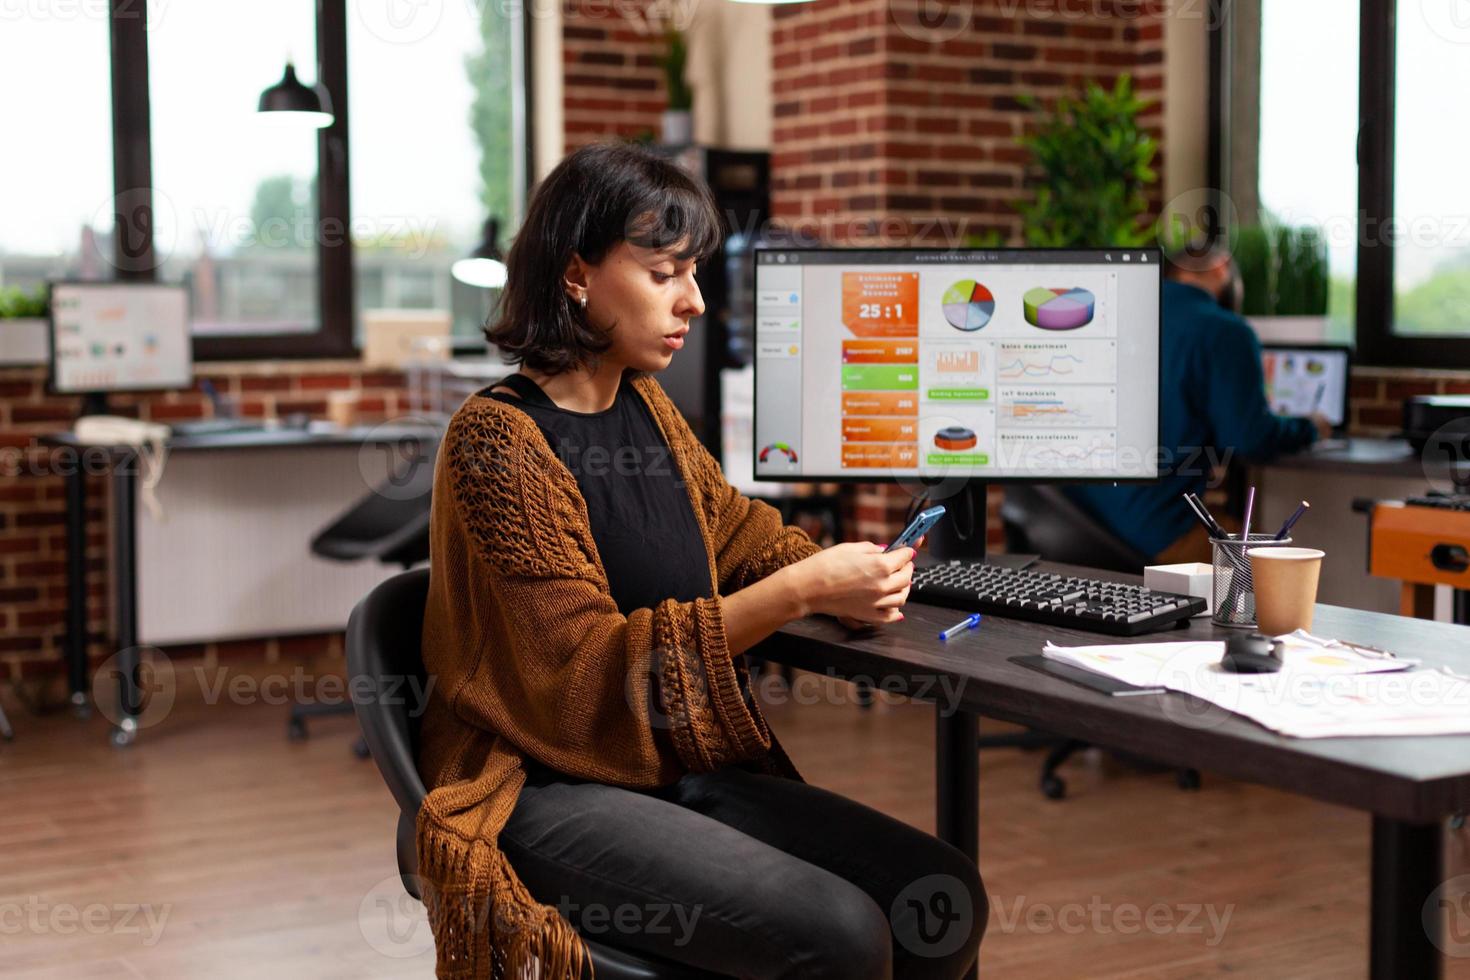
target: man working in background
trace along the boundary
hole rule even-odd
[[[1211,560],[1207,536],[1182,498],[1184,492],[1204,493],[1213,461],[1226,462],[1228,454],[1255,461],[1298,450],[1331,433],[1330,423],[1320,414],[1305,419],[1272,414],[1266,398],[1261,345],[1250,323],[1224,305],[1235,296],[1237,274],[1228,252],[1214,248],[1201,256],[1174,254],[1166,259],[1162,299],[1161,398],[1162,458],[1158,482],[1123,486],[1075,486],[1065,489],[1069,497],[1120,538],[1159,563]]]

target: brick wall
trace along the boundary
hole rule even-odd
[[[1385,368],[1357,367],[1353,369],[1350,391],[1350,429],[1353,434],[1369,436],[1397,434],[1402,428],[1402,402],[1406,398],[1418,395],[1449,394],[1470,395],[1470,371],[1453,371],[1413,368]]]
[[[1017,97],[1028,93],[1048,102],[1093,80],[1109,86],[1124,71],[1133,75],[1137,91],[1155,102],[1142,121],[1161,140],[1164,31],[1162,0],[1027,0],[984,0],[950,5],[941,18],[922,0],[820,0],[773,10],[773,218],[830,243],[898,246],[915,243],[959,247],[968,235],[996,229],[1015,242],[1021,224],[1014,206],[1032,193],[1027,152],[1016,143],[1031,115]],[[895,534],[911,496],[893,486],[851,491],[849,534],[882,541]],[[999,491],[991,491],[989,541],[1000,546]],[[1156,184],[1152,209],[1161,207]]]
[[[563,103],[565,146],[569,152],[587,143],[610,137],[635,137],[659,134],[661,114],[666,105],[666,89],[658,59],[665,47],[657,21],[643,14],[649,5],[612,4],[606,0],[565,0],[563,7]]]
[[[4,368],[0,370],[0,680],[60,674],[65,612],[64,485],[50,452],[38,444],[41,434],[68,428],[80,410],[80,398],[47,395],[43,368]],[[401,373],[365,372],[359,363],[347,362],[215,363],[200,365],[201,377],[208,377],[223,396],[236,399],[245,418],[268,419],[299,413],[324,418],[330,391],[355,391],[361,395],[360,414],[369,423],[407,412],[407,394]],[[114,652],[107,646],[110,585],[107,578],[108,544],[103,517],[107,491],[105,479],[100,474],[89,478],[88,559],[92,571],[88,608],[89,655],[95,663]],[[269,660],[340,651],[340,639],[334,635],[211,644],[169,651],[172,656],[215,658],[245,657]],[[113,412],[165,423],[211,415],[208,399],[197,390],[146,395],[114,395],[109,399]]]

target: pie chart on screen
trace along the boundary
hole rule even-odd
[[[986,287],[972,280],[960,280],[949,287],[941,300],[946,321],[957,330],[971,332],[981,329],[992,319],[996,305],[993,295]]]
[[[1095,313],[1095,296],[1090,290],[1079,288],[1051,288],[1039,287],[1028,290],[1023,297],[1025,319],[1035,327],[1050,330],[1069,330],[1081,328],[1091,322]]]

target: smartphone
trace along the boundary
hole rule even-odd
[[[891,552],[899,548],[915,546],[919,539],[923,537],[946,513],[946,508],[941,504],[922,511],[902,533],[898,538],[888,545],[884,553]]]

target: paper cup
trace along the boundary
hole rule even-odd
[[[1311,629],[1321,565],[1325,552],[1314,549],[1291,547],[1269,548],[1253,548],[1248,551],[1254,585],[1256,619],[1259,631],[1269,636],[1278,636],[1300,629]]]
[[[358,421],[361,398],[360,392],[352,391],[333,391],[328,394],[327,401],[327,418],[339,427],[345,429],[351,428],[356,425]]]

